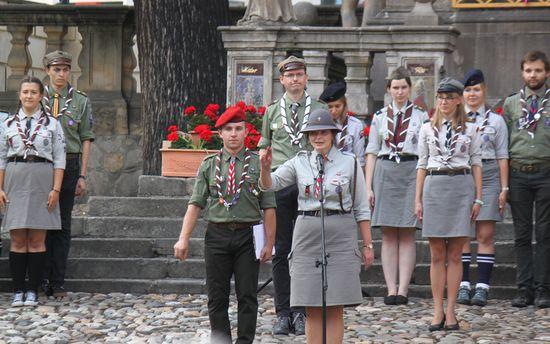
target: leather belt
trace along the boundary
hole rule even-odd
[[[319,217],[321,216],[321,212],[322,211],[319,210],[315,211],[297,211],[298,215],[309,216],[315,217]],[[324,215],[326,216],[339,215],[349,214],[350,212],[343,211],[339,210],[335,210],[325,209],[324,211]]]
[[[511,160],[510,163],[510,167],[514,169],[518,170],[524,173],[536,173],[544,169],[550,169],[550,162],[543,163],[527,164],[522,164],[518,162]]]
[[[482,162],[493,162],[497,159],[482,159]]]
[[[428,173],[430,175],[445,175],[449,176],[466,175],[471,174],[470,169],[462,168],[464,169],[460,169],[440,170],[429,170]]]
[[[220,223],[208,222],[208,225],[218,229],[229,230],[234,231],[238,230],[249,229],[253,227],[255,225],[259,223],[257,222],[248,222],[244,223],[232,222]]]
[[[79,159],[81,155],[80,153],[66,153],[66,159]]]
[[[414,155],[402,155],[404,156],[400,156],[400,161],[413,161],[418,160],[418,157]],[[379,159],[386,160],[394,161],[395,163],[396,159],[395,156],[390,157],[389,155],[382,155],[378,157]]]
[[[24,158],[20,156],[15,156],[8,158],[8,162],[15,162],[34,163],[53,163],[50,160],[45,158],[32,155],[29,155],[25,158]]]

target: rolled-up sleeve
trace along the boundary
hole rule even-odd
[[[505,121],[502,117],[497,115],[496,127],[495,146],[495,155],[496,159],[509,159],[508,144],[508,129],[506,125]]]
[[[58,121],[53,121],[55,124],[55,130],[54,135],[52,151],[53,167],[56,169],[65,169],[66,165],[66,145],[63,131],[61,123]]]
[[[473,166],[482,166],[482,151],[481,147],[482,143],[481,132],[477,131],[476,131],[472,138],[472,142],[470,148],[470,165]]]
[[[287,161],[282,165],[278,167],[275,171],[271,173],[272,184],[270,190],[274,191],[278,191],[284,188],[292,185],[296,183],[296,175],[297,177],[295,163],[298,156]]]
[[[365,179],[363,177],[363,171],[358,161],[355,170],[355,197],[353,207],[353,211],[356,222],[365,221],[370,221],[371,217],[370,207],[368,201],[366,185]]]
[[[207,174],[208,170],[209,164],[205,159],[200,165],[193,189],[192,194],[188,203],[198,206],[202,209],[206,207],[209,194],[209,182]]]
[[[431,124],[425,123],[421,128],[419,133],[418,148],[418,158],[417,169],[426,169],[427,167],[429,151],[429,146],[427,140],[427,130]]]
[[[378,155],[379,152],[381,147],[381,143],[379,141],[378,129],[379,125],[380,118],[379,118],[375,115],[372,121],[370,128],[367,147],[366,146],[365,154],[371,154]]]

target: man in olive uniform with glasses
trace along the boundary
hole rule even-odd
[[[72,213],[75,196],[83,196],[86,190],[86,178],[87,166],[90,154],[91,144],[94,140],[92,111],[90,100],[86,94],[72,87],[69,82],[71,72],[72,56],[66,52],[58,50],[45,55],[43,59],[44,69],[49,78],[49,84],[45,86],[43,104],[46,110],[62,124],[66,142],[66,166],[59,201],[62,227],[62,231],[48,231],[46,239],[47,257],[42,288],[47,296],[64,297],[66,293],[64,285],[67,261],[70,247]]]

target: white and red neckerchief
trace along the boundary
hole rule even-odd
[[[446,156],[443,156],[442,151],[440,147],[439,130],[436,126],[433,127],[433,131],[435,140],[435,146],[438,153],[442,160],[442,162],[447,168],[451,168],[449,161],[452,157],[455,151],[456,146],[462,127],[459,125],[456,129],[451,141],[450,147],[448,151]],[[449,128],[449,130],[452,130],[452,124]],[[438,170],[441,168],[439,166]]]
[[[342,129],[339,135],[336,146],[340,151],[344,151],[345,145],[345,141],[348,135],[348,129],[349,117],[346,113],[345,118],[343,124]]]
[[[43,87],[45,88],[44,97],[43,95],[44,106],[48,114],[56,118],[60,116],[64,115],[70,104],[73,98],[73,94],[74,88],[69,84],[67,84],[68,89],[67,98],[62,109],[58,111],[57,115],[53,116],[51,107],[50,103],[49,88],[48,86]]]
[[[309,117],[311,109],[311,98],[308,93],[304,91],[305,101],[305,109],[301,127],[299,128],[291,128],[288,123],[286,112],[286,104],[285,95],[281,98],[279,103],[283,126],[289,137],[291,145],[297,145],[302,149],[301,140],[304,134],[300,131],[306,127]]]
[[[35,127],[33,133],[29,138],[24,130],[22,130],[18,113],[14,117],[17,129],[20,136],[24,145],[25,145],[25,149],[23,157],[26,159],[27,155],[31,149],[36,153],[36,150],[34,146],[34,139],[36,138],[37,134],[42,126],[44,121],[47,119],[47,115],[41,109],[41,114]],[[27,121],[30,121],[33,116],[27,117]]]
[[[519,130],[526,129],[531,137],[534,138],[534,132],[536,129],[537,122],[540,120],[541,116],[550,95],[550,88],[547,88],[544,95],[541,100],[538,104],[538,108],[536,112],[531,120],[529,120],[530,113],[525,96],[525,87],[520,90],[520,102],[522,109],[523,114],[520,120],[518,128]]]
[[[226,208],[227,211],[238,202],[244,182],[248,174],[249,165],[250,159],[250,154],[249,150],[245,147],[244,158],[244,163],[241,178],[238,187],[235,192],[230,195],[230,190],[225,190],[227,194],[232,197],[231,201],[229,203],[224,197],[222,193],[221,182],[222,184],[221,169],[221,158],[223,153],[223,149],[220,150],[216,157],[215,173],[216,185],[216,189],[220,204],[223,204]],[[226,186],[229,189],[229,185]]]
[[[412,114],[414,104],[412,102],[408,102],[408,104],[405,108],[405,112],[400,115],[404,116],[401,123],[400,131],[395,138],[394,133],[395,129],[394,127],[395,123],[392,104],[389,104],[387,108],[387,127],[386,144],[391,149],[389,154],[390,158],[395,157],[396,162],[399,163],[400,161],[400,155],[402,150],[404,146],[404,142],[407,131]]]

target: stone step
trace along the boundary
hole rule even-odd
[[[187,208],[187,203],[190,197],[107,197],[91,196],[88,201],[89,209],[89,216],[100,217],[167,217],[172,218],[179,217],[183,218]]]
[[[115,292],[141,294],[149,293],[180,294],[207,294],[206,283],[205,279],[179,278],[177,279],[67,279],[65,286],[68,291],[79,292],[110,293]],[[511,299],[514,295],[516,291],[516,286],[492,286],[489,297],[491,299]],[[383,297],[387,292],[385,285],[373,283],[364,283],[362,286],[364,297]],[[431,290],[429,285],[419,285],[411,284],[409,288],[409,297],[431,298]],[[7,278],[0,278],[0,292],[12,292],[11,280]],[[260,293],[273,295],[273,283],[269,283]],[[258,286],[262,285],[264,281],[260,281]],[[232,289],[234,294],[234,285],[232,281]]]
[[[203,259],[191,258],[184,263],[172,258],[69,258],[67,269],[67,278],[88,279],[100,278],[107,279],[152,279],[175,278],[205,278],[205,264]],[[493,271],[491,284],[501,286],[511,286],[515,284],[516,268],[511,264],[496,264]],[[366,283],[385,283],[381,264],[376,262],[368,271],[361,270],[361,280]],[[430,283],[429,274],[429,264],[421,263],[416,265],[412,280],[415,284],[426,285]],[[260,266],[260,280],[267,280],[271,275],[271,263],[265,263]],[[0,258],[0,276],[10,277],[9,266],[7,258]],[[472,281],[476,278],[477,267],[472,265]]]
[[[168,177],[149,175],[140,175],[138,182],[138,196],[142,196],[144,197],[151,196],[174,197],[172,196],[181,197],[191,195],[195,181],[195,178],[182,178]]]

